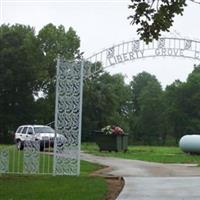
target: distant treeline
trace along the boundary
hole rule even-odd
[[[93,140],[92,132],[110,124],[116,124],[123,128],[125,132],[129,133],[129,143],[134,144],[165,145],[173,145],[177,143],[182,135],[187,134],[200,133],[200,66],[195,66],[193,72],[189,74],[185,83],[177,80],[163,90],[159,82],[155,76],[144,71],[133,78],[130,84],[126,84],[124,76],[120,74],[112,75],[103,71],[95,77],[89,79],[84,82],[83,105],[82,128],[82,140],[89,141]],[[37,35],[32,27],[17,24],[15,25],[1,25],[0,28],[0,121],[0,143],[13,142],[13,132],[19,125],[26,124],[46,124],[54,120],[55,88],[55,69],[56,63],[55,59],[58,54],[62,55],[67,59],[74,59],[80,57],[80,39],[71,27],[67,32],[62,25],[57,27],[52,24],[48,24],[41,29]]]

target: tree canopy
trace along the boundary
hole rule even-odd
[[[34,113],[34,94],[39,90],[40,76],[40,63],[42,54],[41,53],[37,39],[35,37],[34,29],[28,26],[20,25],[17,24],[12,26],[2,25],[0,28],[0,90],[0,133],[5,132],[13,129],[17,125],[30,122],[33,120],[32,116]]]
[[[161,34],[162,31],[166,32],[167,31],[168,32],[170,27],[172,26],[174,21],[174,17],[177,15],[183,15],[184,8],[186,7],[186,0],[177,0],[173,1],[167,0],[131,0],[131,3],[128,8],[133,10],[133,14],[128,17],[131,21],[132,26],[133,25],[138,25],[137,32],[141,39],[148,43],[155,39],[157,40]]]
[[[19,125],[27,123],[47,123],[54,120],[55,89],[56,73],[56,59],[59,53],[67,59],[76,59],[79,55],[80,40],[71,26],[67,32],[62,25],[57,27],[52,24],[48,24],[41,29],[37,35],[36,35],[33,27],[18,24],[12,25],[6,25],[4,24],[0,26],[0,108],[0,134],[3,134],[7,136],[8,131],[15,129]],[[43,94],[40,99],[38,95],[42,90]]]
[[[151,144],[159,143],[158,140],[161,139],[162,127],[162,113],[164,112],[162,104],[162,94],[163,92],[161,86],[156,77],[146,72],[143,72],[134,77],[130,84],[132,91],[132,101],[133,99],[132,108],[132,114],[130,119],[130,123],[131,129],[134,133],[132,136],[133,140]]]
[[[109,124],[117,124],[123,127],[125,131],[129,131],[129,106],[131,98],[130,93],[130,87],[125,84],[124,76],[117,74],[112,76],[108,73],[104,72],[101,75],[91,79],[86,80],[84,84],[83,101],[83,138],[88,137],[92,130],[99,130]]]

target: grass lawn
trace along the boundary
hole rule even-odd
[[[69,176],[62,176],[40,175],[34,175],[30,176],[26,175],[0,175],[0,200],[62,200],[104,200],[107,192],[107,185],[104,179],[99,177],[91,177],[88,175],[92,172],[101,168],[101,166],[84,161],[81,161],[81,174],[79,177]],[[11,163],[10,167],[11,171],[19,170],[23,170],[23,163],[22,165],[23,157],[23,151],[15,151],[11,146],[10,150],[11,152],[10,163]],[[52,163],[52,156],[41,155],[40,160],[40,169],[47,173],[51,172],[52,168],[47,165]],[[15,158],[19,155],[19,159]],[[14,156],[12,155],[17,154]]]
[[[156,162],[163,163],[195,163],[200,164],[200,156],[198,155],[194,155],[186,154],[181,151],[179,147],[168,147],[148,146],[129,146],[127,152],[109,152],[103,151],[105,152],[99,152],[99,149],[97,145],[93,143],[86,143],[82,144],[82,150],[89,153],[101,156],[106,156],[122,158],[128,159],[139,160]]]
[[[12,175],[14,176],[0,176],[0,199],[3,200],[101,200],[105,199],[107,188],[106,184],[103,178],[97,177],[79,176],[81,177],[57,176],[56,177],[50,176],[18,176]]]

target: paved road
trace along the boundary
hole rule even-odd
[[[119,196],[118,196],[117,200],[200,200],[200,189],[199,191],[200,183],[200,177],[133,177],[125,177],[125,184],[126,184],[123,190]]]
[[[181,200],[200,200],[200,168],[195,165],[188,164],[164,164],[156,163],[134,160],[121,159],[117,158],[105,157],[96,156],[84,153],[81,153],[81,159],[100,164],[110,166],[110,169],[103,172],[106,175],[123,176],[125,180],[125,186],[123,190],[117,199],[118,200]]]

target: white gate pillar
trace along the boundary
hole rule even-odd
[[[81,135],[81,129],[82,107],[82,100],[83,78],[83,61],[67,61],[62,58],[58,58],[57,65],[57,72],[56,95],[55,118],[55,129],[56,133],[55,137],[54,154],[54,175],[80,175],[80,157]]]

